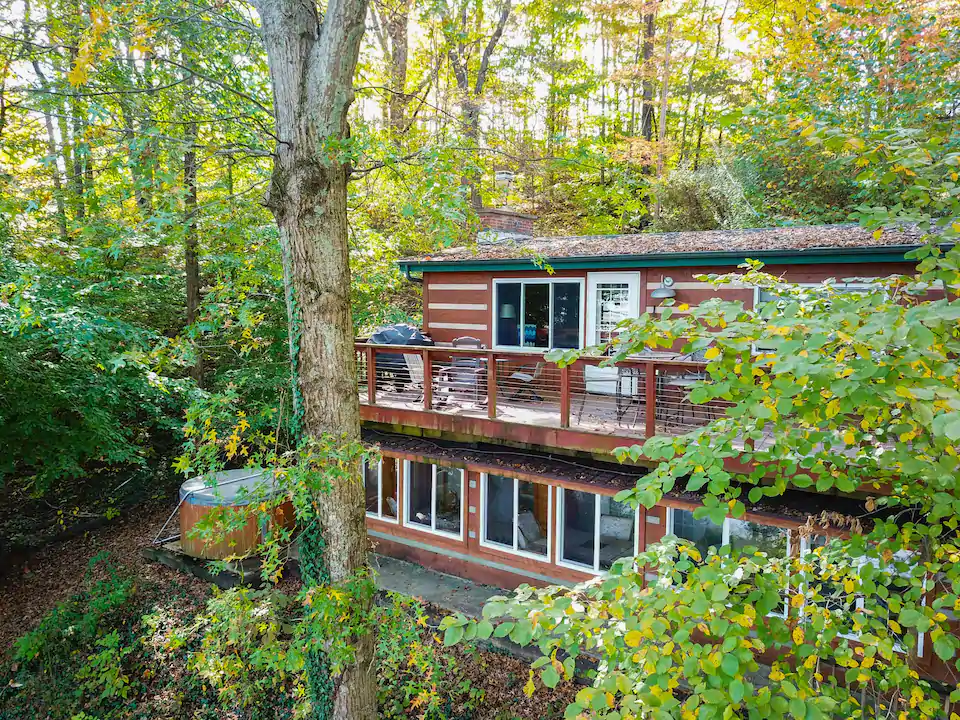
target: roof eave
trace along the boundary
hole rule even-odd
[[[777,265],[800,265],[826,262],[839,263],[890,262],[903,261],[906,253],[918,249],[918,244],[845,248],[817,248],[790,250],[722,251],[584,256],[535,258],[531,257],[495,259],[472,258],[451,260],[429,260],[411,259],[399,261],[400,270],[421,272],[490,271],[526,270],[541,264],[564,269],[584,269],[700,266],[739,265],[749,258]]]

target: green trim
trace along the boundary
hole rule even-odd
[[[774,251],[734,252],[724,251],[564,257],[542,259],[543,263],[557,269],[611,269],[740,265],[749,258],[773,265],[798,265],[821,264],[825,262],[844,264],[875,262],[897,262],[905,260],[904,255],[920,246],[912,245],[898,245],[885,247],[843,248],[820,248],[791,251]],[[533,257],[487,260],[474,259],[460,260],[401,260],[398,265],[403,272],[417,271],[424,272],[503,271],[539,269]]]

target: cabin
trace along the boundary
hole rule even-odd
[[[357,341],[358,388],[365,439],[380,446],[383,459],[364,468],[368,532],[378,552],[463,577],[511,589],[520,584],[574,584],[602,574],[618,558],[639,552],[671,532],[705,549],[711,545],[757,546],[771,554],[793,554],[825,539],[798,529],[827,510],[862,515],[864,498],[796,491],[748,508],[747,516],[717,525],[693,517],[697,496],[677,488],[655,508],[636,510],[614,499],[619,490],[632,486],[653,466],[641,456],[634,464],[618,464],[611,452],[657,434],[679,434],[706,423],[724,411],[720,404],[693,405],[688,390],[705,372],[704,359],[667,351],[645,351],[613,366],[601,365],[603,358],[585,357],[562,369],[542,358],[547,349],[592,347],[612,339],[620,320],[673,307],[674,314],[716,296],[754,306],[769,300],[758,289],[735,283],[719,290],[699,278],[703,274],[736,272],[747,259],[761,260],[768,272],[797,283],[818,283],[831,278],[852,288],[866,279],[913,272],[916,265],[904,256],[920,245],[920,233],[907,229],[874,234],[853,225],[583,237],[535,237],[530,216],[502,209],[482,211],[484,229],[475,248],[458,248],[399,262],[408,281],[422,283],[423,331],[434,344],[399,348]]]

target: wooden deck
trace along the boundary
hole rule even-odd
[[[358,344],[358,392],[364,419],[389,424],[535,443],[538,436],[548,445],[576,439],[573,446],[608,449],[632,444],[654,435],[676,435],[704,425],[724,413],[723,404],[695,405],[689,399],[690,390],[704,374],[705,364],[641,358],[598,368],[603,359],[583,359],[565,369],[544,361],[541,354],[443,348],[407,348]]]

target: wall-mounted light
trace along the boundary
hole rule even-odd
[[[651,293],[651,298],[658,300],[668,299],[676,296],[676,291],[673,289],[674,281],[672,277],[667,276],[662,278],[660,287],[654,289]]]

